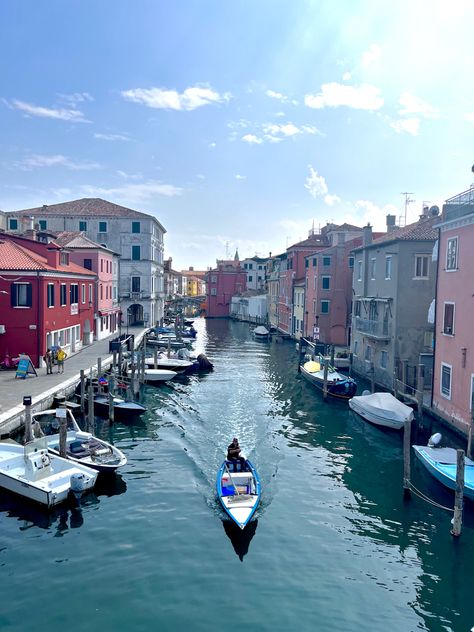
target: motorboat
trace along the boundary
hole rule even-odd
[[[414,416],[413,409],[406,405],[391,394],[387,392],[379,392],[371,393],[365,391],[361,396],[355,396],[350,399],[348,403],[350,408],[366,420],[373,424],[384,427],[398,430],[402,428],[406,420],[413,420]]]
[[[85,465],[102,473],[112,473],[127,463],[127,458],[118,448],[107,442],[94,436],[90,433],[82,431],[71,410],[67,409],[52,409],[34,413],[32,417],[32,430],[35,437],[45,437],[47,442],[49,452],[60,456],[60,420],[57,415],[59,410],[64,410],[66,415],[66,453],[65,458]]]
[[[266,327],[262,326],[258,326],[253,329],[253,333],[255,340],[266,341],[270,340],[270,333],[268,329]]]
[[[147,409],[140,403],[122,398],[114,395],[113,399],[114,419],[129,419],[133,417],[142,415]],[[106,379],[99,384],[97,381],[93,380],[94,394],[94,413],[100,416],[108,416],[109,412],[109,406],[108,383]],[[85,387],[85,403],[88,404],[88,391],[89,379],[87,379]],[[80,382],[76,387],[75,392],[77,396],[80,396]]]
[[[158,354],[155,364],[155,357],[145,357],[145,364],[147,368],[165,369],[177,372],[182,372],[187,371],[193,368],[193,362],[189,360],[186,360],[173,357],[168,357],[162,354]]]
[[[259,503],[261,492],[261,486],[259,477],[255,468],[248,459],[240,460],[226,460],[222,464],[218,470],[216,486],[219,499],[224,510],[235,523],[243,530],[255,512]]]
[[[144,381],[148,383],[153,383],[166,382],[174,378],[177,374],[177,372],[172,370],[164,369],[145,368],[144,375]],[[131,376],[131,371],[128,371],[128,375]]]
[[[46,506],[51,507],[67,500],[71,492],[77,496],[94,487],[99,472],[83,464],[66,459],[49,452],[46,436],[28,443],[24,446],[10,441],[0,442],[0,486],[3,488]]]
[[[427,446],[413,445],[413,448],[417,457],[432,476],[449,489],[456,490],[457,450],[451,447],[438,447],[443,435],[436,433],[431,436]],[[464,483],[464,495],[474,501],[474,462],[465,456]]]
[[[354,379],[340,373],[333,367],[329,365],[327,375],[327,394],[335,398],[347,400],[351,398],[355,395],[357,388],[357,384]],[[316,360],[309,360],[300,365],[300,371],[304,378],[321,391],[324,389],[324,369],[323,358]]]

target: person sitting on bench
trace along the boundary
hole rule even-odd
[[[227,460],[234,461],[240,461],[241,466],[241,470],[243,470],[246,462],[246,459],[240,455],[241,451],[239,444],[238,439],[234,437],[232,443],[228,447]]]

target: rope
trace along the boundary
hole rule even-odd
[[[422,492],[415,487],[409,480],[407,483],[409,488],[421,499],[438,508],[454,513],[454,509],[447,507],[444,506],[431,499]]]

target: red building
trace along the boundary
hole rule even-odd
[[[35,367],[43,365],[42,358],[47,348],[60,345],[70,355],[81,349],[84,344],[91,344],[93,336],[94,300],[95,273],[69,261],[69,254],[53,242],[43,243],[22,237],[1,233],[0,238],[0,362],[7,356],[15,357],[22,353],[29,355]]]
[[[246,290],[247,272],[241,267],[237,252],[234,260],[221,261],[217,261],[217,268],[210,270],[207,274],[206,280],[207,294],[207,310],[206,317],[229,317],[231,300],[233,296],[240,294]]]

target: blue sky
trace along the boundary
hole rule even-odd
[[[99,197],[156,215],[166,229],[165,256],[173,256],[173,268],[205,268],[238,249],[241,257],[279,252],[307,235],[309,229],[333,221],[384,228],[386,213],[404,216],[403,191],[412,192],[407,221],[416,219],[424,202],[442,204],[443,200],[469,187],[472,181],[474,119],[473,48],[474,2],[463,0],[318,0],[233,0],[146,0],[20,1],[0,4],[1,85],[0,90],[0,208],[6,211],[86,197]]]

